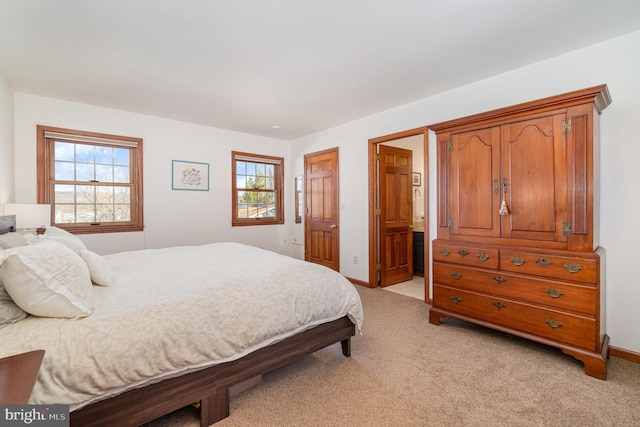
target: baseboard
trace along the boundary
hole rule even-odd
[[[611,346],[609,346],[609,356],[617,357],[626,360],[636,363],[640,364],[640,353],[638,353],[623,349]]]
[[[348,277],[345,276],[350,282],[356,285],[364,286],[365,287],[372,288],[376,287],[369,284],[368,282],[362,281]]]

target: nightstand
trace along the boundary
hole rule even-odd
[[[44,349],[29,352],[7,357],[0,359],[0,404],[27,404],[37,377],[39,369],[45,353]]]

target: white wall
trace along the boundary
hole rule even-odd
[[[255,245],[282,253],[289,253],[290,248],[286,225],[231,227],[231,150],[285,157],[285,169],[288,164],[289,142],[110,109],[18,93],[15,97],[15,164],[21,166],[15,170],[15,193],[17,203],[34,203],[36,199],[36,124],[143,138],[144,182],[144,211],[145,227],[144,232],[80,235],[90,249],[102,253],[177,245],[188,245],[231,240]],[[210,163],[210,191],[180,191],[171,189],[171,174],[172,160],[183,160]],[[291,221],[294,209],[285,203],[287,222]],[[292,185],[287,185],[287,201],[293,197]]]
[[[4,75],[0,71],[0,205],[9,202],[13,202],[14,194],[14,153],[13,144],[14,122],[14,95]]]
[[[355,264],[351,262],[353,255],[366,260],[368,252],[367,148],[369,139],[468,115],[584,88],[604,83],[608,84],[614,102],[601,115],[601,185],[602,189],[600,226],[601,244],[607,250],[606,263],[607,332],[611,338],[611,345],[640,353],[640,317],[640,288],[635,270],[638,252],[636,239],[640,234],[640,199],[636,185],[640,180],[640,143],[637,136],[640,111],[640,31],[557,57],[389,110],[294,141],[291,154],[297,158],[305,153],[337,146],[340,151],[340,197],[346,208],[340,212],[341,270],[346,276],[368,282],[368,266],[364,263]],[[435,146],[431,141],[429,151],[430,165],[430,241],[435,237],[436,209]]]

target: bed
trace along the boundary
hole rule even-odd
[[[41,349],[46,351],[30,400],[31,404],[67,404],[71,409],[71,425],[139,425],[192,403],[200,402],[202,427],[229,416],[229,388],[332,344],[340,343],[344,356],[350,356],[350,338],[361,328],[363,316],[360,298],[354,286],[341,275],[327,268],[258,248],[231,242],[136,251],[100,256],[86,249],[80,239],[51,226],[43,237],[32,240],[28,245],[0,251],[0,278],[11,301],[0,298],[0,304],[16,303],[16,310],[25,309],[24,317],[0,327],[0,357]],[[48,275],[49,282],[43,302],[29,300],[42,293],[42,289],[21,292]],[[66,258],[72,259],[79,278],[68,272],[50,272],[66,262]],[[63,300],[51,311],[52,300],[61,296]],[[85,274],[90,278],[89,289],[82,279]],[[16,264],[34,271],[16,270]]]

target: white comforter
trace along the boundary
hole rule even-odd
[[[121,253],[105,256],[113,271],[114,283],[111,287],[94,287],[96,303],[93,314],[79,320],[31,317],[0,329],[0,357],[36,349],[46,349],[46,354],[30,402],[34,404],[70,404],[72,410],[131,388],[196,369],[235,359],[306,329],[348,315],[360,330],[362,322],[362,307],[357,291],[343,276],[327,268],[257,248],[234,243],[218,243],[202,246],[165,248]]]

